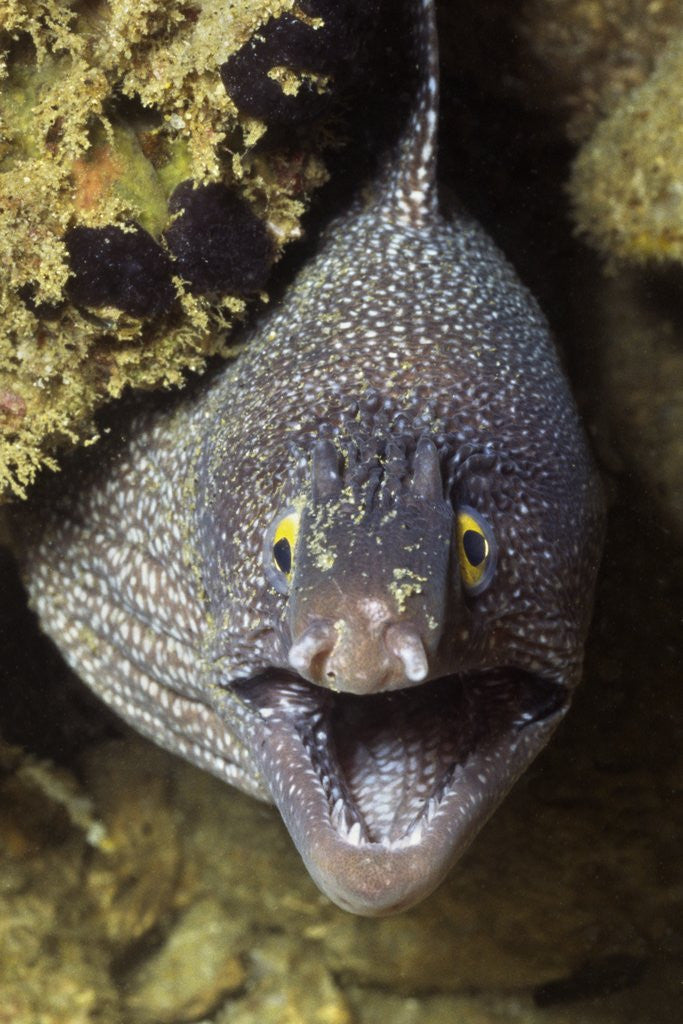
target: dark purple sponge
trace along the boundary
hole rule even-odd
[[[220,71],[226,90],[235,104],[242,112],[270,123],[289,123],[305,120],[317,114],[330,96],[318,92],[314,85],[304,80],[295,96],[285,95],[278,84],[267,76],[272,67],[282,66],[294,71],[332,76],[335,90],[344,85],[356,69],[356,59],[377,11],[379,0],[302,0],[299,6],[304,14],[325,20],[321,27],[315,28],[287,13],[269,20],[257,34],[222,65]]]
[[[171,279],[173,271],[169,257],[147,232],[136,226],[131,232],[112,225],[103,228],[75,227],[66,232],[65,241],[73,274],[67,285],[67,291],[72,303],[90,307],[113,306],[133,316],[148,319],[169,311],[177,298]]]
[[[172,213],[181,213],[165,231],[165,241],[174,259],[176,273],[186,281],[193,293],[205,295],[242,294],[259,290],[267,280],[273,258],[273,249],[267,229],[246,202],[219,182],[195,187],[189,179],[178,186],[171,197],[169,208]]]

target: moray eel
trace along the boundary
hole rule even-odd
[[[432,891],[563,719],[579,677],[602,535],[602,499],[580,423],[543,316],[498,249],[465,214],[449,220],[440,214],[435,175],[438,75],[433,3],[412,3],[422,80],[399,144],[348,212],[329,227],[317,251],[276,306],[256,324],[245,353],[171,408],[138,416],[122,442],[94,451],[54,483],[25,526],[24,570],[34,608],[73,668],[111,706],[146,736],[259,798],[275,803],[315,883],[342,908],[374,916],[406,908]]]

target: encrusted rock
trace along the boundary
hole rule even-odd
[[[601,123],[579,154],[574,166],[570,185],[577,223],[581,231],[612,265],[618,260],[644,263],[650,261],[683,263],[683,141],[680,130],[680,111],[683,104],[683,32],[663,54],[652,76],[619,104],[610,117]]]
[[[88,759],[87,782],[97,810],[106,828],[107,840],[92,856],[86,879],[88,893],[99,909],[101,924],[113,945],[126,946],[145,935],[166,919],[173,910],[181,861],[179,823],[171,803],[172,793],[163,755],[153,747],[142,747],[129,751],[123,743],[113,742],[94,750]]]
[[[301,21],[289,13],[295,0],[200,0],[196,3],[120,0],[99,4],[65,4],[58,0],[20,0],[0,7],[0,394],[21,396],[0,406],[0,502],[11,494],[23,496],[42,465],[56,467],[54,456],[66,447],[96,439],[93,412],[128,388],[177,387],[189,371],[201,371],[210,356],[229,353],[227,334],[243,313],[246,299],[265,285],[271,265],[288,241],[301,235],[300,221],[313,191],[326,177],[319,153],[332,137],[322,131],[255,151],[267,124],[239,111],[225,92],[218,69],[266,23],[285,15],[333,52],[336,41],[358,40],[351,24],[354,4],[345,13],[331,5]],[[198,237],[206,234],[206,210],[188,208],[177,222],[171,197],[178,185],[190,179],[205,187],[223,188],[252,220],[230,232],[230,273],[209,242],[207,253],[196,252]],[[170,239],[182,235],[176,266],[163,238],[166,228]],[[283,161],[298,161],[297,177],[280,174]],[[318,111],[327,110],[327,88],[318,97]]]
[[[236,923],[216,899],[208,898],[194,904],[173,923],[162,947],[143,963],[125,982],[126,999],[128,1007],[159,1024],[195,1020],[208,1015],[231,993],[239,991],[247,977],[241,954],[246,940],[242,923]]]

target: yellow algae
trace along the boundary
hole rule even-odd
[[[119,212],[134,219],[153,236],[158,238],[168,222],[167,192],[151,161],[147,158],[135,131],[123,124],[112,124],[107,132],[101,129],[94,133],[88,153],[74,162],[72,173],[74,188],[74,208],[80,223],[92,226],[104,226],[113,222]]]
[[[226,336],[246,307],[243,295],[192,296],[179,278],[173,279],[180,305],[172,316],[150,324],[112,308],[77,309],[68,301],[70,271],[64,237],[71,228],[140,225],[163,246],[163,232],[171,221],[167,201],[182,180],[220,181],[241,193],[268,226],[277,256],[287,241],[300,235],[300,221],[310,194],[327,178],[321,160],[310,152],[254,154],[251,149],[267,129],[261,121],[240,115],[225,92],[218,68],[270,18],[293,8],[295,0],[196,0],[190,5],[161,0],[113,0],[82,4],[51,0],[0,0],[0,267],[0,497],[23,496],[41,466],[55,466],[54,457],[62,448],[97,437],[92,415],[100,405],[131,387],[154,388],[181,385],[187,373],[202,370],[208,357],[235,351]]]
[[[399,614],[403,614],[409,598],[423,593],[423,585],[427,582],[427,577],[421,576],[413,570],[405,567],[397,567],[393,571],[394,582],[389,585],[389,589],[396,603]]]

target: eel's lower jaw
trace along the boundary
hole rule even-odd
[[[262,719],[261,735],[250,743],[261,773],[308,870],[320,889],[342,909],[368,916],[380,916],[404,910],[433,892],[517,779],[545,745],[569,706],[568,689],[512,669],[465,677],[450,677],[391,694],[360,697],[331,693],[287,675],[239,684],[239,695]]]

